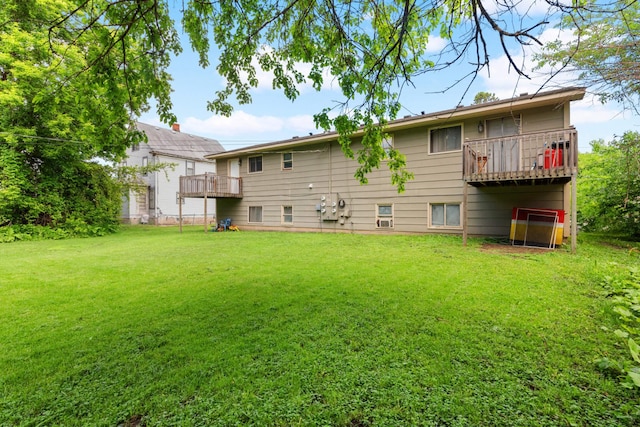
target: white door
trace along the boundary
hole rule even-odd
[[[231,193],[238,194],[240,190],[239,187],[239,180],[234,178],[240,178],[240,164],[238,158],[228,160],[228,166],[230,181],[229,189]]]

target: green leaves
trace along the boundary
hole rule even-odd
[[[640,359],[639,355],[640,353],[640,346],[632,339],[634,338],[629,338],[627,342],[628,347],[632,357],[634,361],[640,363]]]
[[[7,0],[0,12],[0,109],[0,225],[63,227],[74,222],[73,231],[83,228],[80,224],[105,230],[118,223],[121,194],[107,167],[91,162],[96,157],[116,162],[123,157],[127,147],[141,138],[132,125],[139,114],[148,109],[151,97],[158,99],[160,117],[165,120],[172,120],[169,77],[166,71],[170,54],[181,50],[165,3],[151,0],[112,2],[105,0],[82,2],[67,0],[43,0],[34,2]]]
[[[439,19],[445,12],[440,7],[429,11],[430,19],[425,19],[419,5],[413,1],[365,2],[320,2],[301,0],[284,4],[269,2],[244,1],[239,3],[204,3],[193,0],[187,3],[183,19],[184,28],[200,57],[200,64],[207,67],[211,33],[220,53],[216,70],[227,82],[226,88],[217,92],[207,108],[218,114],[230,115],[233,109],[231,98],[241,104],[252,102],[251,89],[257,87],[257,70],[271,73],[272,87],[280,91],[289,99],[294,100],[300,95],[299,84],[309,84],[317,90],[321,90],[326,74],[337,81],[344,99],[324,109],[315,116],[316,125],[323,130],[337,130],[340,134],[340,143],[346,156],[359,159],[360,165],[355,177],[362,183],[366,183],[366,174],[379,166],[385,155],[381,145],[384,123],[397,117],[400,106],[398,101],[401,88],[415,76],[434,65],[424,57],[429,36],[440,24]],[[396,155],[389,165],[392,169],[394,182],[401,191],[411,174],[403,172],[404,164],[401,156]],[[357,153],[353,152],[351,135],[362,126],[364,130],[362,140],[363,148]],[[300,64],[308,64],[308,72],[301,72]]]
[[[579,83],[590,87],[593,92],[598,94],[603,102],[611,100],[624,102],[629,107],[637,111],[640,93],[639,75],[640,63],[640,52],[637,47],[637,35],[640,30],[640,6],[637,1],[615,1],[610,5],[592,9],[587,8],[579,13],[569,15],[562,21],[560,28],[566,32],[560,40],[547,44],[542,54],[537,57],[540,67],[553,66],[556,72],[569,71],[575,74]]]
[[[580,154],[580,169],[578,177],[578,191],[579,221],[585,229],[590,230],[618,233],[629,236],[640,236],[640,134],[636,132],[626,132],[623,136],[611,142],[597,141],[592,142],[592,153]]]
[[[617,314],[622,329],[615,329],[614,334],[623,340],[631,360],[625,360],[618,362],[613,362],[606,358],[601,359],[597,361],[598,367],[604,371],[611,370],[626,377],[621,385],[628,388],[640,387],[640,346],[636,340],[640,340],[640,277],[637,270],[632,268],[619,278],[614,279],[610,277],[606,278],[606,287],[613,300],[613,312]]]

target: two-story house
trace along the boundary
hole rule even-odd
[[[211,154],[205,157],[217,161],[218,175],[184,177],[184,196],[195,197],[203,195],[187,190],[197,182],[208,178],[207,195],[217,199],[218,218],[232,218],[233,223],[244,229],[339,232],[396,233],[452,233],[466,235],[507,236],[513,233],[512,224],[515,208],[525,209],[525,220],[530,222],[532,233],[537,223],[546,224],[548,212],[554,225],[553,235],[569,236],[570,218],[575,218],[575,180],[577,172],[577,132],[570,124],[570,102],[584,98],[584,88],[567,88],[469,106],[460,106],[449,110],[406,117],[390,122],[386,129],[390,137],[385,141],[406,155],[408,168],[416,177],[407,183],[405,192],[399,194],[390,181],[390,172],[383,166],[369,175],[368,185],[360,185],[354,177],[357,161],[345,158],[334,132],[318,134]],[[353,141],[354,151],[359,147],[357,134]]]
[[[122,214],[122,222],[131,224],[148,223],[161,225],[178,223],[181,214],[184,224],[202,224],[207,216],[209,221],[215,214],[216,204],[214,199],[207,200],[204,204],[200,200],[180,198],[179,193],[180,176],[193,176],[197,174],[216,173],[216,160],[204,158],[207,155],[224,151],[223,147],[216,140],[181,132],[179,124],[174,124],[170,129],[137,122],[138,129],[146,134],[148,142],[136,145],[128,149],[126,164],[132,166],[143,166],[164,164],[170,166],[158,171],[148,173],[141,177],[142,185],[139,191],[134,191],[123,199]]]

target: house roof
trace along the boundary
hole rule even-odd
[[[201,161],[212,161],[204,156],[224,152],[223,146],[216,140],[186,133],[143,123],[137,121],[137,128],[146,134],[148,139],[147,144],[152,154],[174,157],[190,159]]]
[[[427,125],[437,126],[450,122],[457,122],[461,120],[485,117],[489,115],[504,114],[523,109],[545,106],[559,106],[569,101],[579,100],[584,97],[586,89],[582,87],[571,87],[532,94],[525,93],[512,98],[468,106],[459,106],[455,108],[436,112],[403,117],[389,122],[386,127],[386,131],[390,132]],[[207,159],[219,159],[236,157],[240,155],[264,152],[283,149],[291,149],[297,147],[336,140],[338,133],[333,131],[300,137],[294,137],[290,139],[251,146],[207,155]],[[359,136],[361,132],[354,134],[355,137]]]

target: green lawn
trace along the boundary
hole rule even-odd
[[[638,425],[640,392],[621,388],[617,380],[597,370],[592,360],[605,355],[619,360],[625,353],[614,335],[600,328],[616,324],[599,280],[640,262],[639,252],[601,243],[592,236],[581,236],[576,256],[564,250],[517,253],[482,249],[483,240],[472,240],[466,248],[456,236],[392,236],[238,232],[204,234],[200,228],[188,228],[180,235],[175,228],[133,227],[107,237],[58,241],[22,242],[0,245],[0,425],[150,425],[365,426],[369,425],[484,426],[595,426]]]

